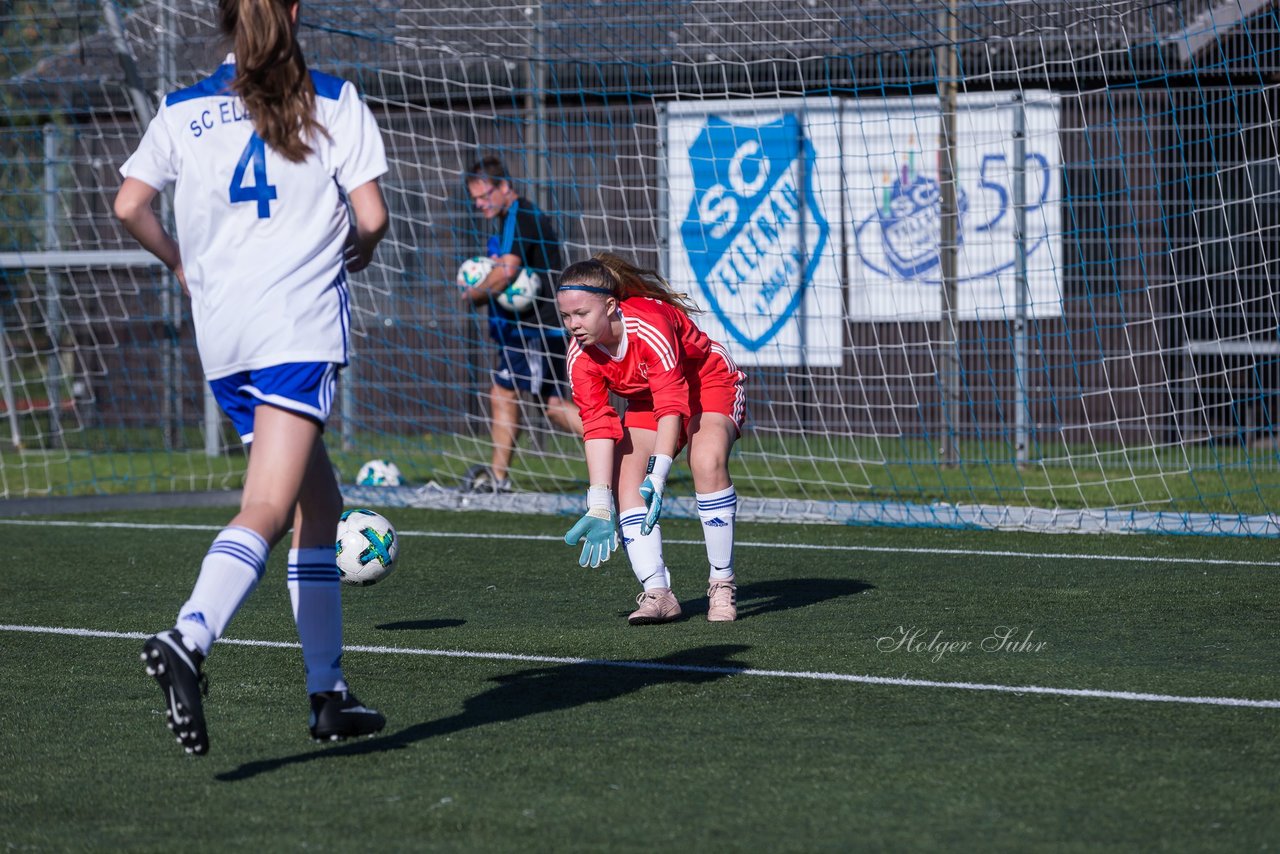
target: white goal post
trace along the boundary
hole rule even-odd
[[[352,279],[354,356],[331,432],[335,462],[348,486],[365,459],[392,458],[410,483],[360,500],[552,510],[578,500],[584,481],[580,447],[529,406],[512,471],[518,500],[465,496],[456,489],[490,459],[487,391],[495,353],[483,315],[460,306],[453,281],[460,262],[482,251],[491,227],[470,206],[462,177],[481,155],[501,157],[517,189],[552,217],[570,263],[607,250],[663,272],[704,310],[699,319],[749,373],[750,421],[731,464],[745,514],[840,523],[1266,535],[1280,534],[1280,58],[1280,13],[1274,3],[1197,0],[1041,0],[1030,5],[954,0],[681,2],[411,0],[386,8],[355,4],[303,4],[300,37],[310,67],[352,80],[380,122],[391,168],[382,183],[393,224],[371,267]],[[53,1],[35,22],[39,50],[0,46],[10,63],[0,147],[13,233],[1,266],[5,431],[23,442],[23,455],[0,454],[0,496],[226,486],[215,444],[227,429],[206,406],[177,290],[132,254],[136,247],[109,214],[120,164],[140,139],[149,110],[166,91],[201,80],[223,59],[212,0]],[[66,407],[68,367],[88,378],[95,400],[122,404]],[[676,469],[673,512],[689,487],[687,470]],[[77,14],[83,39],[54,24]],[[45,151],[44,125],[56,128],[57,147]],[[35,452],[64,450],[52,464]]]

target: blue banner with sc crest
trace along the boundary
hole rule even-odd
[[[830,211],[838,201],[838,182],[824,178],[812,127],[827,128],[833,140],[839,119],[835,112],[743,113],[741,103],[675,107],[668,118],[669,178],[672,188],[671,231],[675,237],[668,271],[678,288],[690,285],[699,305],[710,313],[698,321],[710,334],[727,345],[738,361],[746,365],[838,364],[842,301],[832,265]],[[827,162],[838,165],[839,159],[819,132],[818,144],[827,146]]]

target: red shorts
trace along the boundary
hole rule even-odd
[[[730,418],[741,432],[746,417],[744,384],[746,377],[721,345],[713,344],[711,352],[696,376],[689,377],[690,393],[691,419],[704,412],[718,413]],[[657,420],[654,414],[652,398],[629,400],[623,421],[624,427],[657,430]],[[679,450],[688,442],[687,423],[682,428]]]

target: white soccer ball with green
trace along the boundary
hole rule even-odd
[[[484,280],[493,267],[493,262],[490,258],[483,256],[476,256],[466,260],[460,265],[456,277],[456,284],[463,289],[473,287]]]
[[[497,304],[511,311],[519,313],[529,308],[532,304],[541,286],[541,280],[539,274],[522,269],[519,275],[496,299]]]
[[[523,268],[520,273],[510,285],[495,298],[495,302],[504,309],[517,313],[522,312],[531,306],[541,287],[541,277],[536,273]],[[475,256],[464,261],[457,271],[456,282],[459,287],[464,289],[476,286],[485,279],[494,266],[493,262],[489,257]]]
[[[366,509],[352,509],[343,513],[337,529],[336,544],[336,559],[342,582],[354,586],[369,586],[383,579],[393,571],[398,555],[398,537],[392,524],[382,514]]]
[[[363,464],[356,477],[356,484],[362,486],[402,486],[402,476],[400,471],[394,463],[385,459],[372,459]]]

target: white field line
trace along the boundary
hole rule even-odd
[[[346,645],[344,651],[377,654],[430,656],[546,664],[579,665],[677,672],[687,672],[787,679],[799,679],[899,687],[932,688],[1015,694],[1035,694],[1071,697],[1110,699],[1134,702],[1152,702],[1276,709],[1280,709],[1280,701],[1224,697],[1169,695],[1138,692],[954,682],[824,672],[771,670],[717,666],[680,665],[657,662],[597,659],[504,653],[356,645]],[[139,632],[119,632],[72,628],[0,624],[0,631],[115,639],[145,640],[149,635]],[[219,643],[231,645],[281,649],[301,649],[298,643],[222,638]]]
[[[768,548],[790,550],[814,550],[818,551],[973,556],[1051,560],[1102,561],[1158,564],[1182,564],[1208,566],[1240,566],[1264,568],[1280,568],[1280,561],[1265,561],[1138,555],[1038,552],[1024,552],[997,550],[926,548],[741,541],[735,541],[735,548]],[[0,525],[27,526],[34,524],[49,527],[102,528],[151,530],[176,530],[218,532],[223,526],[215,525],[134,523],[130,522],[92,522],[60,520],[0,519]],[[562,536],[540,535],[397,530],[400,537],[416,537],[553,542],[563,542]],[[701,540],[664,539],[664,543],[680,545],[704,545]]]

